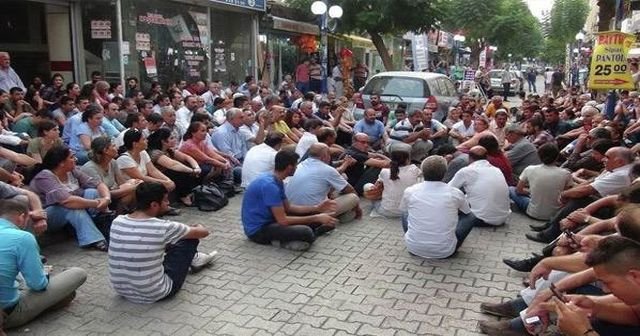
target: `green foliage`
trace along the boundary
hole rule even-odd
[[[564,59],[566,54],[565,44],[561,42],[551,38],[545,39],[543,52],[541,55],[540,59],[550,64],[557,64],[564,63]]]
[[[556,0],[553,5],[550,16],[550,30],[549,38],[565,43],[570,43],[574,41],[576,35],[584,26],[589,9],[589,6],[586,0]]]

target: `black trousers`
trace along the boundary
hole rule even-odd
[[[320,226],[320,224],[300,225],[282,225],[277,223],[273,223],[266,226],[256,233],[249,237],[250,240],[259,244],[271,244],[272,241],[277,241],[284,243],[294,241],[301,241],[309,243],[313,243],[316,237],[314,231],[314,229]]]

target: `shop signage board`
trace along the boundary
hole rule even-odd
[[[266,11],[266,0],[209,0],[213,2],[218,3],[240,7],[248,9],[262,11]]]
[[[627,60],[627,56],[635,37],[618,31],[610,31],[598,33],[596,39],[596,44],[593,51],[588,85],[589,89],[603,90],[616,89],[633,89],[634,85]]]
[[[428,41],[426,34],[414,34],[412,39],[413,57],[414,71],[422,71],[428,69],[429,61]]]

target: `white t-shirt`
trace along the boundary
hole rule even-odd
[[[471,210],[476,217],[491,225],[503,225],[510,213],[510,201],[508,187],[504,176],[500,170],[492,165],[486,160],[479,160],[472,163],[458,171],[449,183],[450,186],[460,189],[464,187]]]
[[[295,152],[302,158],[306,153],[310,147],[314,144],[319,142],[316,135],[305,131],[301,137],[299,141],[296,146]]]
[[[404,213],[399,208],[404,192],[407,188],[422,181],[422,173],[419,167],[411,164],[399,168],[398,180],[391,180],[390,177],[391,172],[389,168],[382,169],[377,180],[382,182],[384,186],[380,206],[377,210],[380,214],[389,217],[399,217]]]
[[[545,84],[551,84],[552,80],[553,71],[549,71],[545,72]]]
[[[275,167],[275,158],[277,151],[265,143],[262,143],[251,148],[245,156],[242,167],[242,180],[241,187],[247,188],[251,182],[261,174],[267,172],[273,171]]]
[[[466,138],[471,137],[476,134],[475,129],[474,122],[472,121],[469,127],[465,126],[462,120],[455,123],[452,127],[452,129],[457,131],[459,134]]]
[[[405,190],[399,207],[403,211],[408,211],[408,229],[404,236],[406,246],[410,253],[426,258],[445,258],[451,256],[455,250],[457,240],[455,233],[458,221],[458,211],[469,214],[470,210],[464,195],[461,191],[442,182],[426,181],[409,187]]]
[[[151,162],[151,159],[146,151],[142,151],[140,154],[140,163],[138,163],[130,156],[128,152],[123,153],[116,161],[124,179],[127,180],[132,178],[125,173],[122,169],[133,168],[137,168],[142,176],[147,176],[148,174],[147,168],[147,164]]]
[[[554,166],[548,165],[540,164],[538,165],[529,166],[520,174],[520,180],[528,184],[530,192],[530,202],[525,212],[530,216],[542,220],[549,220],[558,211],[561,206],[558,202],[558,196],[565,188],[571,180],[571,175],[568,170]]]
[[[595,179],[590,185],[598,192],[600,196],[604,197],[618,193],[624,188],[630,185],[631,183],[629,175],[629,172],[633,165],[633,163],[615,169],[612,171],[605,171],[595,178]]]
[[[186,130],[189,126],[194,113],[187,108],[187,107],[184,106],[182,107],[176,111],[176,124],[181,125],[179,126]]]

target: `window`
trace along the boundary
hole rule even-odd
[[[428,88],[425,84],[424,80],[418,78],[396,77],[377,77],[371,79],[362,92],[367,95],[378,94],[382,96],[386,95],[413,98],[422,98],[429,95]]]

